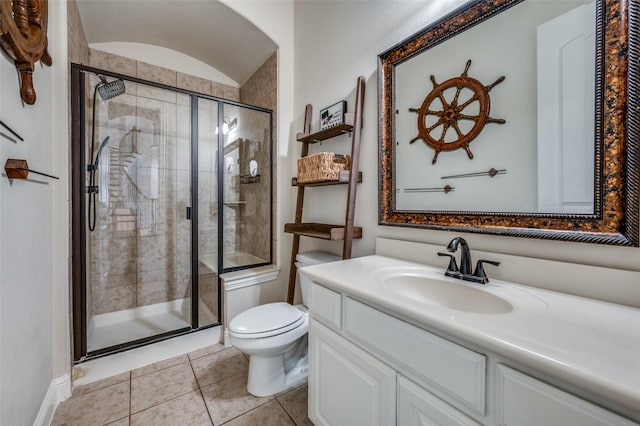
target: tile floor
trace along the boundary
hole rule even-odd
[[[280,425],[302,426],[312,424],[307,417],[307,386],[303,385],[272,397],[259,398],[251,395],[246,391],[248,364],[246,357],[234,348],[225,348],[221,343],[91,383],[75,387],[71,398],[61,403],[54,414],[52,425],[117,425],[226,425],[230,426],[251,425],[261,426]]]

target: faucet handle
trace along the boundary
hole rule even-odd
[[[483,264],[487,263],[495,266],[499,266],[501,262],[486,260],[482,260],[482,259],[477,261],[475,272],[473,274],[474,276],[482,279],[482,284],[489,282],[489,280],[484,269]]]
[[[459,270],[456,262],[455,255],[447,253],[438,252],[437,255],[445,257],[449,257],[450,259],[449,264],[447,270],[447,272],[458,272]]]

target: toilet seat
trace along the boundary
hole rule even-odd
[[[229,324],[229,331],[231,336],[242,339],[249,339],[269,337],[285,333],[301,326],[304,322],[304,313],[299,309],[287,303],[282,302],[278,302],[255,307],[243,312],[231,320]]]

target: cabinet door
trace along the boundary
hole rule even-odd
[[[432,394],[404,377],[398,375],[397,416],[397,424],[404,426],[479,426],[479,424]]]
[[[569,425],[592,426],[630,426],[636,424],[566,392],[498,363],[497,374],[497,424],[503,426],[562,426]]]
[[[396,372],[337,334],[312,319],[309,331],[309,356],[310,360],[309,385],[309,417],[315,425],[347,426],[362,425],[395,425]]]

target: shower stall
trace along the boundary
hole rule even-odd
[[[221,314],[221,274],[271,264],[272,257],[272,111],[203,94],[79,65],[72,64],[72,204],[74,357],[77,361],[220,324]]]

